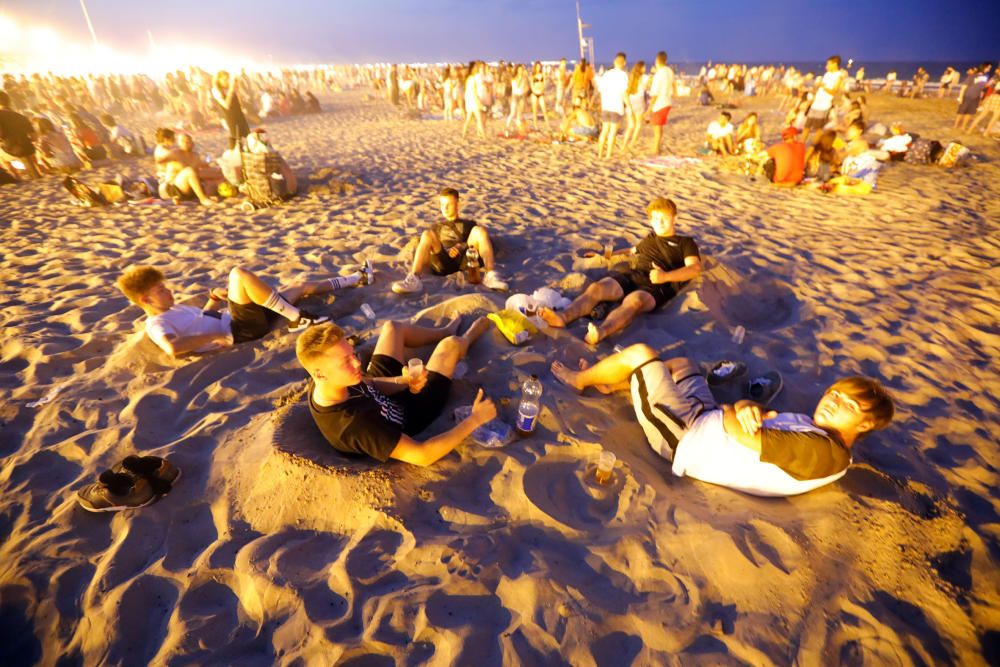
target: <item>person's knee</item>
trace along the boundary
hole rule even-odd
[[[697,364],[689,358],[683,357],[678,357],[667,360],[667,367],[674,376],[688,376],[694,374],[701,374]]]
[[[642,343],[632,345],[625,349],[622,353],[630,366],[636,368],[647,362],[657,358],[659,354],[649,345]]]
[[[250,271],[241,266],[237,266],[232,268],[229,274],[229,280],[230,284],[241,284],[251,275]]]
[[[389,320],[382,325],[379,338],[399,337],[402,332],[402,324],[393,320]]]
[[[451,335],[442,339],[437,345],[436,350],[441,353],[452,354],[459,354],[463,351],[464,343],[463,341],[459,336]]]

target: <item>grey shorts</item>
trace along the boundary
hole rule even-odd
[[[602,111],[601,116],[602,122],[607,123],[621,124],[624,118],[623,114],[614,112],[606,111]]]
[[[696,371],[675,381],[661,360],[655,358],[634,370],[630,380],[631,395],[636,416],[652,448],[666,458],[671,459],[680,439],[697,419],[704,413],[718,408],[705,377]]]

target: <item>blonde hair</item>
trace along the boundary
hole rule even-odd
[[[892,421],[895,412],[893,399],[881,383],[874,379],[862,376],[850,376],[837,381],[827,389],[827,393],[834,391],[841,392],[857,402],[866,417],[872,420],[873,424],[872,430],[882,429]]]
[[[651,215],[657,212],[662,213],[670,217],[675,217],[677,214],[677,208],[675,203],[671,199],[659,197],[651,201],[647,207],[647,214]]]
[[[132,303],[139,304],[139,300],[154,287],[158,284],[163,282],[164,278],[163,274],[155,268],[150,266],[131,266],[117,281],[117,286]]]
[[[310,363],[320,356],[327,350],[337,344],[344,336],[344,331],[335,324],[328,322],[307,328],[299,336],[296,343],[296,355],[301,365],[308,369]]]

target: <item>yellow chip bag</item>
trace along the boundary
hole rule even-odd
[[[522,345],[533,335],[538,333],[538,329],[523,314],[516,310],[506,309],[486,316],[491,320],[506,339],[514,345]]]

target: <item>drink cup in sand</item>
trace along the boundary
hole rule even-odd
[[[413,388],[416,381],[422,376],[424,368],[422,360],[418,358],[413,358],[408,361],[408,374],[411,392],[416,393]]]
[[[598,484],[603,485],[607,485],[612,480],[613,474],[613,470],[616,460],[616,455],[612,452],[604,450],[599,456],[595,473],[595,479]]]

